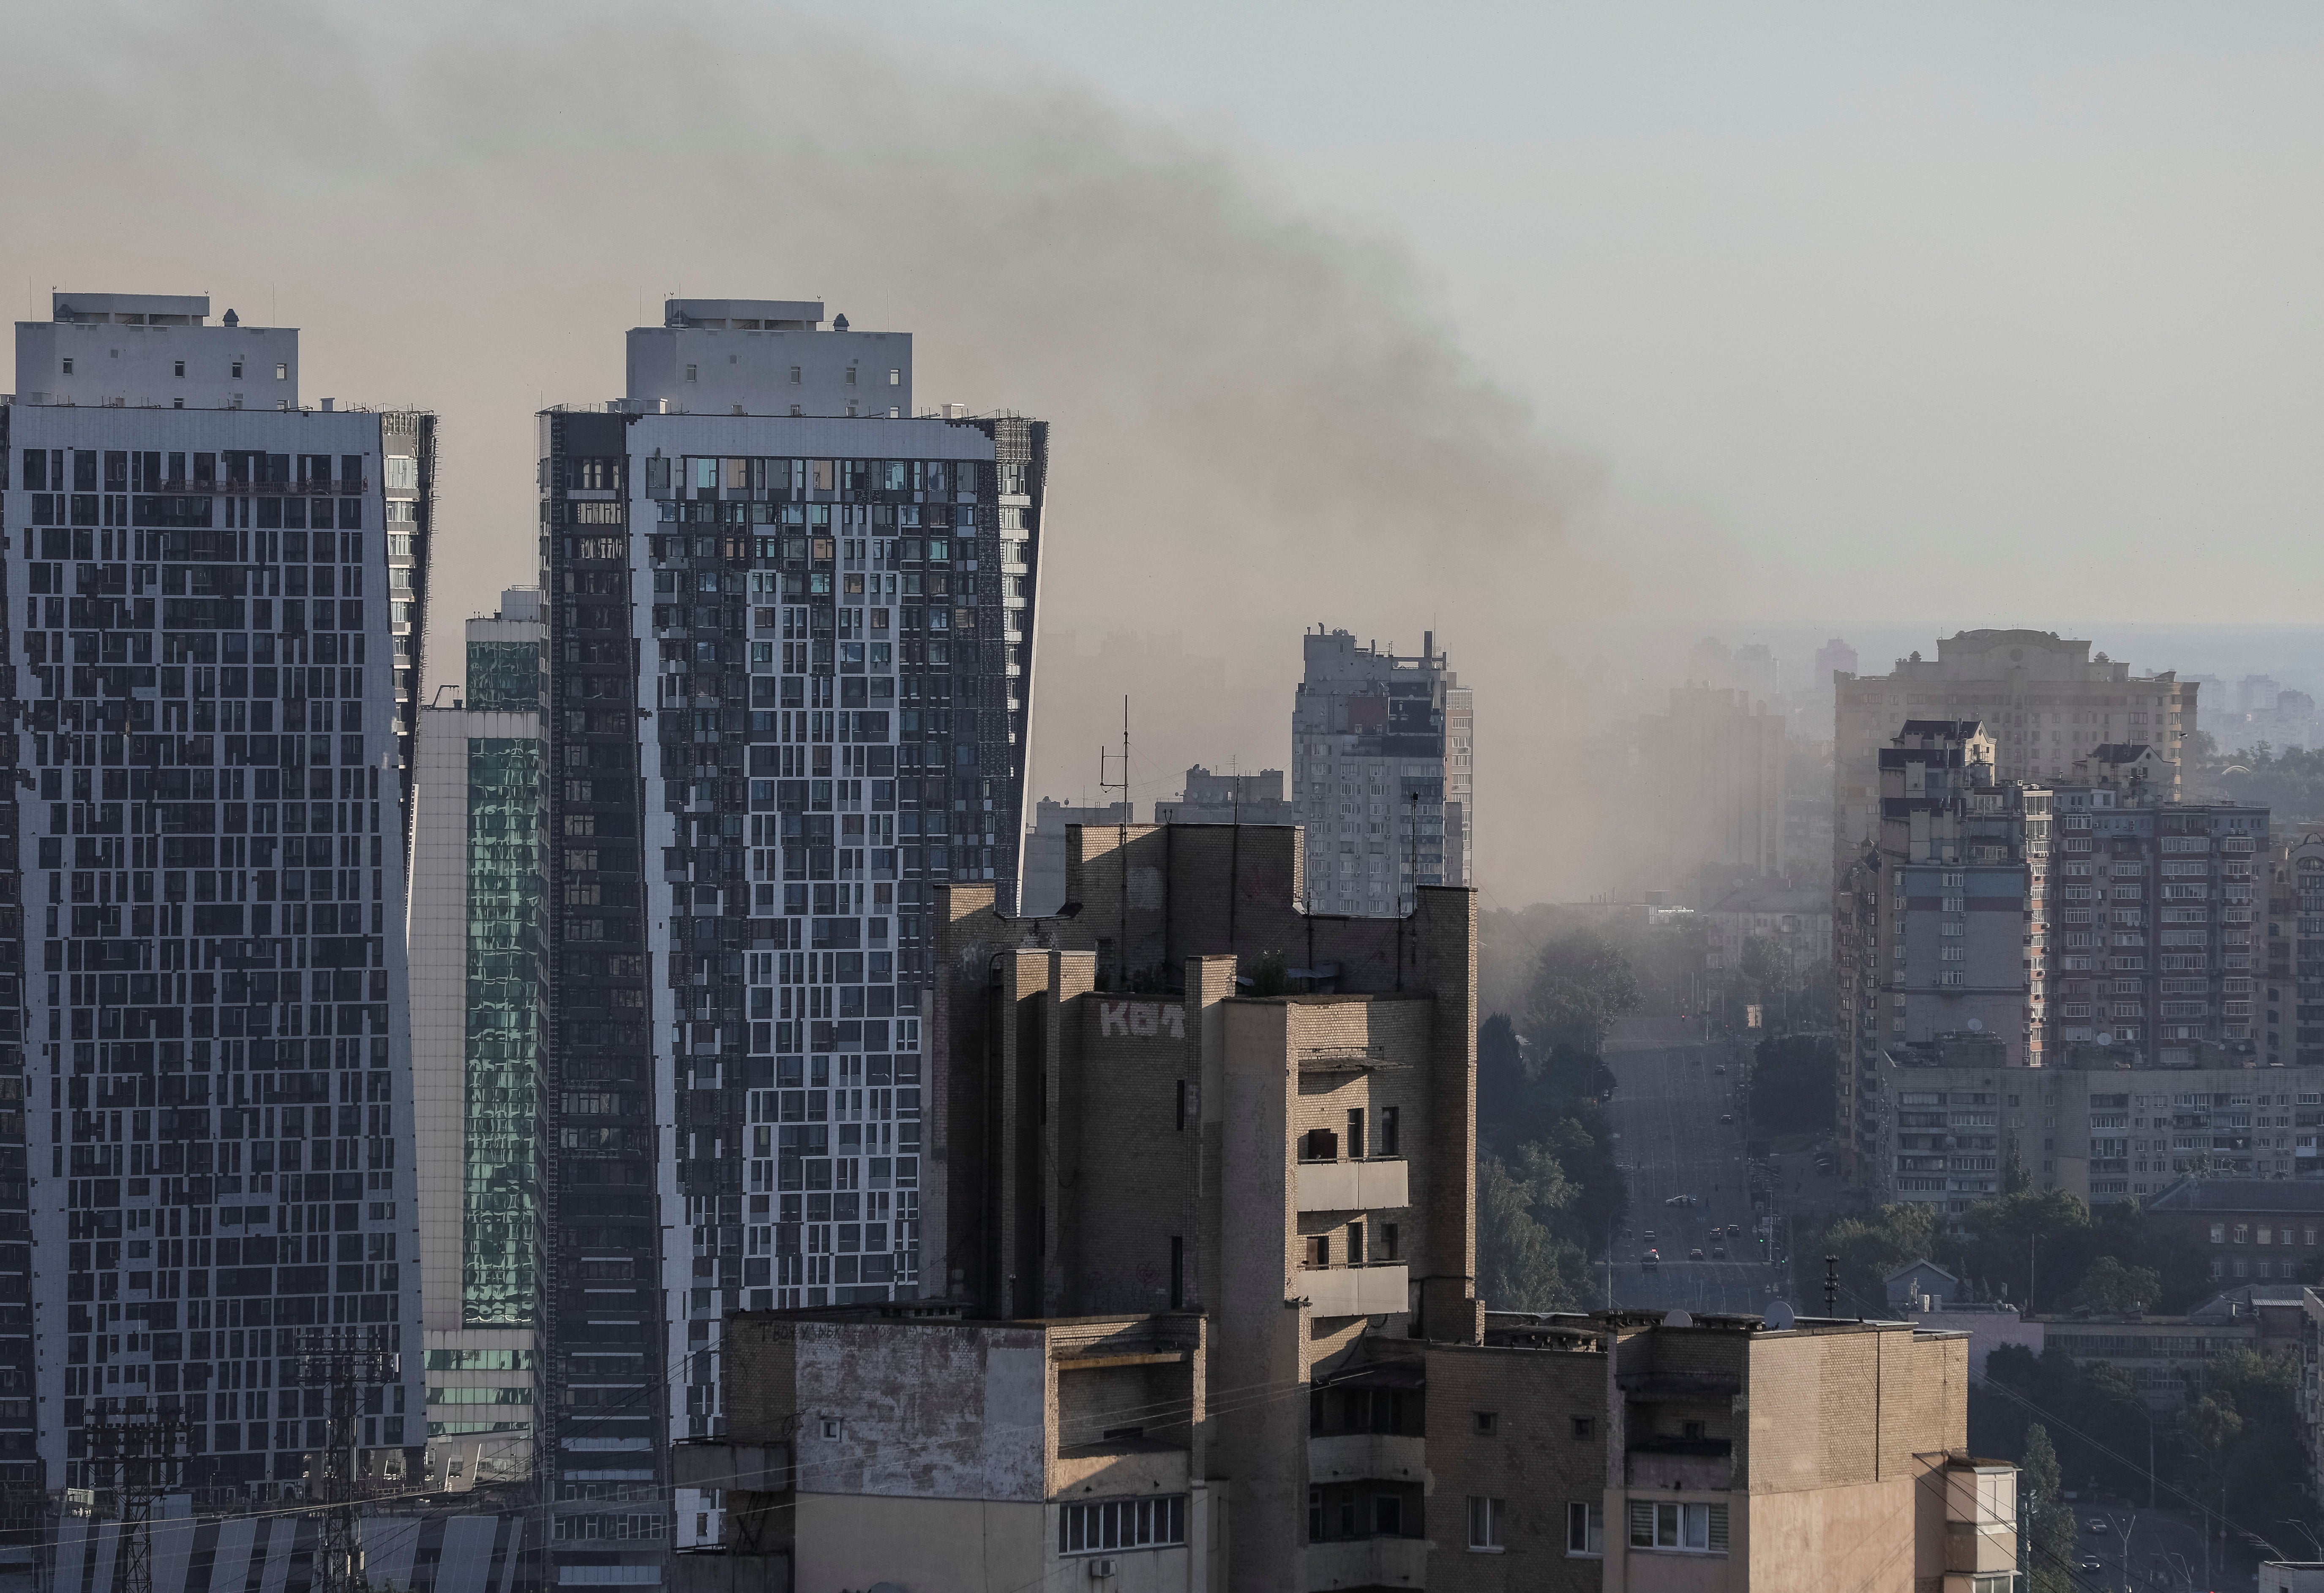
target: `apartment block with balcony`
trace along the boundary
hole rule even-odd
[[[1352,1455],[1338,1425],[1312,1433],[1308,1394],[1342,1374],[1360,1344],[1441,1337],[1475,1340],[1473,1170],[1474,898],[1467,889],[1425,887],[1405,918],[1311,915],[1298,908],[1302,831],[1277,826],[1093,826],[1068,830],[1069,918],[1002,919],[978,886],[939,893],[937,967],[951,973],[932,990],[927,1026],[929,1174],[922,1192],[924,1275],[994,1314],[1055,1317],[1139,1310],[1201,1310],[1212,1316],[1207,1376],[1213,1387],[1280,1389],[1283,1398],[1225,1402],[1213,1416],[1210,1456],[1231,1515],[1234,1586],[1327,1586],[1308,1540],[1311,1480],[1409,1503],[1323,1516],[1333,1561],[1425,1558],[1422,1503],[1408,1462],[1368,1437]],[[1409,1400],[1402,1423],[1416,1423],[1419,1366],[1364,1371],[1368,1413]],[[1377,1461],[1392,1475],[1355,1478]]]
[[[2020,1060],[2025,1020],[2024,817],[2018,790],[1993,780],[1993,738],[1976,722],[1909,722],[1880,756],[1881,821],[1877,843],[1861,850],[1838,880],[1834,902],[1834,959],[1843,1044],[1837,1098],[1848,1174],[1854,1182],[1866,1179],[1877,1153],[1879,1103],[1873,1094],[1881,1050],[1955,1034],[1990,1036],[2011,1064]]]
[[[678,1485],[724,1497],[726,1532],[718,1552],[679,1556],[678,1586],[690,1593],[778,1588],[831,1589],[890,1585],[1018,1593],[1020,1588],[1094,1584],[1126,1593],[1185,1593],[1225,1585],[1225,1522],[1205,1450],[1213,1420],[1206,1398],[1204,1318],[1187,1312],[996,1321],[968,1316],[952,1303],[900,1303],[730,1315],[724,1332],[724,1438],[674,1447]]]
[[[2324,828],[2305,826],[2275,841],[2271,854],[2264,994],[2264,1024],[2255,1033],[2265,1063],[2324,1064]],[[2301,1137],[2311,1156],[2315,1155],[2316,1135]]]
[[[2114,1063],[2169,1067],[2255,1058],[2256,989],[2267,968],[2257,946],[2266,935],[2269,815],[2264,806],[2172,802],[2151,747],[2103,746],[2079,765],[2076,784],[2024,787],[2029,867],[2027,1061],[2040,1064],[2066,1064],[2080,1048],[2097,1046]]]

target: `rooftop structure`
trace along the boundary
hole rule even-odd
[[[19,404],[139,408],[298,410],[299,405],[297,329],[244,327],[230,308],[218,325],[210,325],[208,297],[60,292],[53,296],[52,319],[15,323],[16,401]]]

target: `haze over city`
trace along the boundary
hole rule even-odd
[[[0,1589],[512,1593],[595,1583],[718,1593],[927,1588],[1677,1587],[1718,1555],[1732,1585],[2027,1593],[2243,1585],[2324,1516],[2324,641],[2309,570],[2323,499],[2323,14],[2290,5],[1903,8],[975,4],[85,4],[60,13],[0,0],[0,280],[17,290],[14,391],[0,406],[0,682],[13,730],[0,796]],[[1830,1420],[1779,1435],[1822,1469],[1784,1472],[1768,1416],[1814,1387]]]

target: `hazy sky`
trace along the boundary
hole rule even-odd
[[[1,4],[0,276],[42,317],[49,289],[208,292],[250,321],[300,326],[307,395],[434,408],[445,419],[432,677],[456,677],[457,620],[532,575],[532,410],[617,393],[624,327],[657,320],[663,294],[822,297],[862,327],[916,333],[919,397],[1041,414],[1056,425],[1035,788],[1075,791],[1129,690],[1146,699],[1139,796],[1167,793],[1187,761],[1280,761],[1301,627],[1323,621],[1410,649],[1431,625],[1479,692],[1483,857],[1511,898],[1563,888],[1539,793],[1567,778],[1569,665],[1634,654],[1638,633],[1926,619],[2102,631],[2104,622],[2305,621],[2319,481],[2318,172],[2324,170],[2324,14],[2285,7],[1829,7],[948,5],[241,4],[77,5],[69,39],[48,9]],[[1154,669],[1133,647],[1065,668],[1110,631],[1177,636],[1204,668]]]

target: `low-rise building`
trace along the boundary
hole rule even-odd
[[[2301,1331],[2303,1291],[2297,1286],[2271,1288],[2255,1285],[2214,1295],[2182,1315],[2137,1315],[2079,1312],[2043,1318],[2046,1346],[2059,1349],[2081,1366],[2103,1361],[2132,1376],[2151,1405],[2172,1410],[2203,1392],[2209,1363],[2234,1349],[2298,1346]]]
[[[1286,797],[1283,770],[1267,769],[1253,773],[1216,773],[1199,764],[1188,768],[1182,793],[1176,800],[1157,800],[1154,816],[1156,824],[1287,824],[1298,822],[1297,806]]]
[[[2211,1260],[2211,1276],[2223,1281],[2261,1280],[2316,1282],[2324,1265],[2324,1179],[2189,1176],[2175,1181],[2146,1202],[2149,1223],[2205,1248]]]

